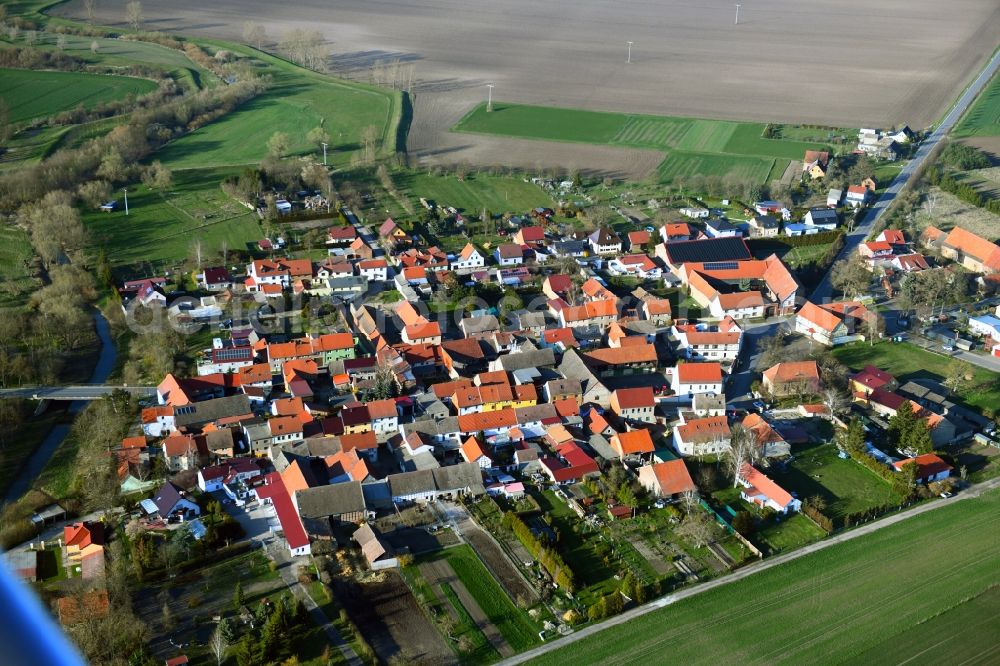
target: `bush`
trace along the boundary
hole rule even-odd
[[[512,512],[508,511],[504,515],[502,525],[513,532],[522,543],[550,574],[555,582],[569,593],[573,592],[575,583],[572,571],[557,551],[539,540],[521,518]]]

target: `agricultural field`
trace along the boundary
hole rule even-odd
[[[132,267],[154,273],[173,266],[190,256],[192,241],[201,240],[203,244],[203,256],[207,258],[220,253],[224,242],[230,251],[247,251],[247,245],[260,239],[263,234],[257,215],[227,196],[219,187],[221,180],[233,171],[222,169],[192,169],[173,171],[173,186],[168,192],[160,193],[141,185],[129,190],[129,216],[124,213],[123,198],[119,200],[119,210],[107,214],[97,210],[84,211],[83,221],[91,235],[95,250],[103,246],[116,269]]]
[[[957,137],[971,137],[982,136],[991,137],[1000,136],[1000,76],[995,75],[990,82],[971,106],[953,130],[952,134]]]
[[[0,228],[0,308],[23,305],[31,291],[37,286],[37,281],[31,278],[30,265],[35,256],[29,240],[28,234],[18,227],[4,226]]]
[[[213,167],[255,164],[268,153],[267,141],[274,133],[281,132],[288,134],[290,155],[322,155],[322,147],[308,143],[306,135],[311,130],[322,125],[330,136],[328,159],[331,165],[346,165],[360,148],[362,134],[367,126],[375,126],[379,147],[391,154],[395,149],[395,133],[401,105],[399,93],[392,93],[367,86],[344,82],[294,66],[282,60],[245,49],[243,55],[251,54],[260,65],[257,71],[272,78],[272,83],[265,93],[251,100],[235,111],[171,143],[156,155],[169,168]]]
[[[197,88],[214,77],[190,60],[182,51],[153,43],[134,40],[93,37],[65,34],[65,45],[60,51],[89,63],[115,67],[124,67],[140,65],[160,70],[183,85],[189,88]],[[34,47],[51,51],[58,49],[57,41],[58,37],[55,33],[39,32]],[[8,34],[0,35],[0,48],[18,45],[23,45],[23,41],[10,42]],[[95,42],[97,46],[96,52],[92,49]]]
[[[814,443],[796,450],[794,460],[783,469],[772,469],[768,474],[782,487],[803,499],[819,496],[826,502],[825,514],[836,520],[850,514],[860,512],[873,507],[898,504],[901,500],[892,490],[891,486],[866,468],[852,460],[839,458],[836,446],[831,443]]]
[[[856,371],[869,364],[874,365],[893,374],[900,383],[917,378],[929,378],[939,382],[943,380],[947,362],[939,355],[929,352],[907,343],[882,342],[877,344],[855,343],[835,348],[832,353],[841,363]],[[1000,401],[1000,375],[978,367],[974,371],[971,389],[964,390],[959,400],[972,407],[978,409],[988,415],[996,412]],[[937,372],[928,369],[933,367]]]
[[[505,657],[537,645],[540,627],[530,620],[526,612],[519,609],[486,568],[475,552],[467,545],[461,545],[418,558],[416,564],[408,570],[407,575],[425,584],[441,603],[444,596],[460,616],[466,614],[471,622],[470,628],[476,628],[490,645],[481,647],[482,657],[493,651]]]
[[[720,663],[750,660],[754,663],[825,663],[834,654],[842,661],[862,663],[861,655],[871,656],[881,646],[892,645],[894,664],[918,658],[922,661],[952,660],[951,641],[941,643],[943,626],[955,627],[970,614],[948,616],[995,586],[995,572],[1000,565],[1000,554],[995,547],[1000,495],[996,490],[980,497],[953,503],[866,535],[816,552],[676,603],[539,657],[538,664],[636,664],[666,653],[679,663]],[[965,632],[966,642],[959,648],[964,655],[985,655],[996,648],[995,631]]]
[[[741,179],[762,182],[781,176],[791,159],[800,159],[807,149],[830,149],[826,144],[763,138],[764,124],[656,116],[646,116],[518,105],[496,104],[492,112],[487,112],[484,105],[477,106],[454,127],[456,131],[548,140],[604,144],[633,148],[663,150],[668,154],[657,170],[660,180],[668,182],[677,176],[731,174]]]
[[[556,204],[549,195],[539,187],[518,177],[494,176],[483,173],[469,173],[461,181],[454,175],[438,176],[419,171],[399,171],[392,176],[398,189],[409,197],[415,209],[420,210],[419,198],[423,197],[433,201],[440,207],[451,206],[466,214],[479,215],[484,208],[495,214],[506,212],[524,213],[535,207],[552,207]]]
[[[80,104],[89,109],[101,103],[122,99],[129,95],[140,95],[156,90],[156,84],[150,80],[128,77],[90,74],[78,72],[35,71],[0,68],[0,88],[9,111],[9,121],[16,124],[30,119],[44,117],[75,108]]]

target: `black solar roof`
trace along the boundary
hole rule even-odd
[[[742,237],[723,237],[721,238],[669,243],[665,247],[672,265],[695,262],[714,262],[747,260],[753,258]]]

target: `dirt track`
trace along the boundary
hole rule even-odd
[[[420,572],[429,585],[436,587],[446,583],[452,588],[460,602],[481,632],[502,657],[512,656],[514,652],[495,626],[468,591],[464,584],[459,580],[449,562],[445,560],[437,560],[419,565]]]
[[[734,4],[720,0],[660,0],[656,2],[600,2],[596,0],[341,0],[297,0],[294,5],[256,0],[224,0],[209,7],[191,0],[145,5],[146,28],[240,39],[244,20],[250,18],[265,24],[272,41],[291,28],[320,29],[329,39],[336,72],[367,80],[372,63],[395,61],[413,65],[417,103],[410,149],[427,161],[563,166],[571,162],[608,171],[642,173],[654,156],[582,146],[460,137],[446,133],[455,120],[486,96],[485,82],[495,82],[495,99],[536,104],[677,115],[811,123],[852,127],[904,123],[921,128],[935,121],[1000,42],[1000,6],[993,0],[884,0],[874,5],[864,0],[762,0],[742,6],[739,26],[733,24]],[[125,0],[101,0],[99,20],[111,24],[123,22]],[[83,0],[74,0],[54,11],[79,17]],[[633,40],[632,63],[626,63],[626,44]]]

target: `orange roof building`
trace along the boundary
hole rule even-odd
[[[684,493],[696,491],[696,487],[683,460],[676,459],[641,467],[638,471],[638,479],[641,485],[657,498],[675,498]]]
[[[809,361],[787,362],[778,363],[769,368],[762,373],[764,388],[774,396],[817,394],[821,389],[821,381],[819,368],[816,361],[808,360]]]
[[[639,429],[613,435],[610,441],[611,447],[619,456],[623,458],[630,455],[639,455],[651,453],[656,449],[648,430],[643,429]]]

